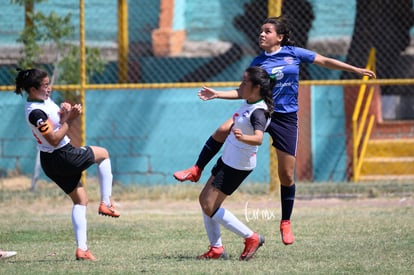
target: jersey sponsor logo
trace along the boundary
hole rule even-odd
[[[280,66],[278,67],[274,67],[271,72],[271,74],[275,75],[275,76],[277,80],[281,80],[284,76],[284,74],[282,70],[283,70],[284,66]]]
[[[279,87],[288,87],[293,85],[293,83],[292,82],[289,82],[285,83],[278,83],[274,86]]]

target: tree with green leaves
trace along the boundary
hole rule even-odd
[[[17,41],[23,44],[22,55],[18,62],[18,66],[24,68],[29,68],[37,66],[46,66],[51,64],[41,64],[41,58],[44,54],[44,50],[46,46],[51,48],[55,54],[53,65],[53,84],[80,84],[80,53],[78,40],[74,39],[75,27],[71,21],[71,13],[61,16],[52,11],[47,15],[40,11],[35,11],[35,4],[43,2],[47,2],[47,0],[10,0],[12,4],[16,4],[25,7],[25,26]],[[103,71],[107,62],[101,57],[99,48],[90,47],[86,47],[86,77],[87,83],[94,73],[99,73]],[[62,94],[63,98],[70,101],[77,101],[78,93],[71,91],[67,91]]]

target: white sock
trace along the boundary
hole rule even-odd
[[[210,242],[210,245],[214,247],[218,247],[222,246],[221,234],[220,229],[220,224],[215,221],[210,217],[203,212],[203,217],[205,229],[207,233],[208,238]]]
[[[78,248],[80,248],[85,251],[87,250],[87,227],[86,210],[86,206],[77,204],[75,204],[74,206],[73,204],[72,215],[72,220],[75,236],[77,242]]]
[[[98,164],[98,176],[100,187],[101,195],[101,199],[105,204],[109,206],[110,204],[110,197],[112,193],[112,183],[113,178],[110,159],[108,158],[109,159],[104,159],[102,162]]]
[[[254,232],[238,219],[229,211],[223,208],[219,208],[216,212],[212,218],[214,220],[229,230],[238,235],[244,238],[246,238],[252,236]]]

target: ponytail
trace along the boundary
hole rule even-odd
[[[18,73],[15,80],[15,90],[14,92],[19,95],[22,95],[25,90],[28,94],[30,89],[30,88],[35,87],[33,88],[39,89],[41,85],[42,80],[46,77],[48,76],[47,72],[39,69],[33,68],[35,69],[25,69],[17,68],[16,70]]]

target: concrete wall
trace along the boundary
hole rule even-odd
[[[198,153],[211,133],[225,120],[233,115],[233,111],[242,103],[238,101],[220,101],[202,102],[196,95],[197,89],[168,89],[164,90],[131,90],[109,91],[89,91],[86,95],[86,130],[87,144],[103,146],[109,150],[111,157],[114,176],[114,180],[126,184],[167,184],[176,182],[172,175],[175,171],[191,166],[196,160]],[[0,134],[0,171],[2,177],[16,170],[31,176],[35,164],[36,148],[35,141],[24,119],[24,98],[9,92],[1,92],[0,97],[0,110],[4,116]],[[248,181],[268,183],[269,179],[269,137],[267,136],[258,155],[258,167],[249,177]],[[212,161],[200,181],[206,181],[210,174],[210,170],[216,161]],[[95,175],[96,168],[92,166],[87,172],[91,175]]]

